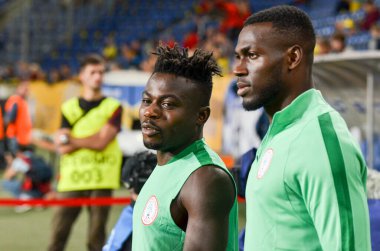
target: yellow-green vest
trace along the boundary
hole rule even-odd
[[[58,184],[58,191],[71,191],[82,190],[105,189],[114,189],[119,188],[122,158],[122,154],[116,138],[113,141],[109,143],[103,151],[98,151],[87,149],[80,149],[74,152],[62,156],[60,162],[60,174]],[[78,138],[84,138],[92,135],[98,132],[109,120],[115,111],[120,105],[118,101],[112,98],[106,98],[96,107],[92,109],[83,116],[83,110],[79,107],[79,98],[73,98],[62,104],[62,112],[69,122],[74,125],[71,132],[72,136]]]

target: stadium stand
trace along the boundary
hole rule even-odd
[[[39,63],[45,71],[56,69],[63,65],[68,65],[74,73],[78,67],[78,57],[89,52],[95,52],[102,53],[105,46],[112,40],[119,57],[123,46],[129,46],[134,41],[138,41],[141,45],[141,50],[146,49],[145,43],[161,40],[181,43],[188,33],[198,28],[198,33],[203,32],[199,29],[217,28],[223,20],[223,15],[227,15],[221,10],[198,13],[196,8],[208,1],[196,0],[175,1],[171,0],[148,1],[122,1],[118,0],[100,1],[89,1],[81,0],[69,1],[51,0],[47,1],[35,0],[28,1],[18,1],[18,7],[12,9],[13,15],[0,29],[0,52],[3,56],[3,63],[14,64],[21,60]],[[313,24],[319,37],[329,37],[340,28],[346,35],[347,47],[356,50],[366,50],[371,39],[371,33],[367,30],[363,31],[357,28],[366,15],[363,5],[355,10],[336,14],[336,6],[339,0],[272,0],[266,1],[248,0],[249,6],[252,12],[280,4],[289,4],[296,5],[309,13],[313,20]],[[0,11],[8,11],[11,1],[2,0],[0,4]],[[209,16],[200,28],[199,15]],[[144,50],[137,64],[148,57]],[[136,67],[136,65],[122,64],[122,68]],[[380,0],[374,3],[379,6]]]
[[[58,42],[64,40],[73,33],[82,28],[85,28],[90,23],[94,22],[100,13],[102,15],[109,7],[104,4],[100,6],[94,4],[78,3],[72,9],[64,4],[64,1],[53,0],[49,1],[21,1],[19,8],[12,11],[16,12],[14,16],[6,25],[3,32],[7,35],[7,45],[4,49],[6,62],[14,62],[21,59],[29,61],[39,61],[42,55],[51,51]],[[28,48],[25,54],[19,53],[22,51],[23,39],[27,39]],[[70,20],[76,20],[75,23],[70,23]]]
[[[77,56],[89,52],[96,52],[101,53],[106,41],[107,37],[114,36],[116,44],[119,47],[126,43],[129,43],[135,40],[145,41],[149,39],[156,39],[160,31],[169,26],[180,19],[185,11],[190,8],[194,1],[182,1],[178,4],[170,0],[162,0],[160,1],[144,1],[133,3],[130,1],[116,1],[108,12],[97,20],[75,34],[69,43],[61,43],[59,46],[43,59],[42,64],[43,68],[53,67],[64,63],[69,65],[76,70],[77,66]]]

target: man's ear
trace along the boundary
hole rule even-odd
[[[80,83],[83,83],[83,73],[81,70],[78,74],[77,78],[79,79]]]
[[[295,69],[300,63],[302,59],[303,55],[303,50],[301,46],[299,45],[293,45],[292,47],[288,48],[287,52],[288,64],[288,69],[291,70]]]
[[[201,125],[200,126],[204,125],[207,121],[210,115],[210,108],[209,106],[205,106],[200,108],[198,114],[197,125]]]

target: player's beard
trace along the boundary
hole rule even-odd
[[[267,80],[265,84],[258,90],[256,90],[253,83],[252,92],[254,93],[249,97],[243,98],[242,104],[244,109],[248,111],[252,111],[258,109],[271,103],[276,100],[280,92],[283,87],[283,84],[281,78],[282,74],[281,73],[281,69],[279,66],[270,76]]]
[[[152,150],[158,150],[160,149],[162,144],[160,143],[156,143],[145,141],[143,141],[145,147]]]

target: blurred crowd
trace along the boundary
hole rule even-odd
[[[380,49],[377,40],[380,40],[380,11],[374,0],[339,0],[335,7],[335,15],[341,17],[335,23],[335,32],[330,36],[319,36],[317,39],[317,43],[315,51],[316,56],[331,53],[340,53],[346,50],[353,50],[347,44],[347,39],[351,36],[364,32],[368,32],[371,36],[371,40],[369,43],[369,49]],[[360,17],[356,20],[354,17],[356,13],[361,13]]]
[[[118,45],[115,41],[115,34],[110,35],[104,39],[104,47],[99,51],[107,61],[107,70],[134,69],[151,72],[155,62],[155,57],[151,53],[158,43],[162,42],[171,45],[177,43],[189,49],[190,53],[196,48],[202,48],[213,52],[225,75],[229,73],[233,59],[233,47],[236,42],[238,32],[242,27],[245,19],[255,11],[248,0],[216,0],[210,1],[202,0],[181,21],[195,24],[188,32],[183,35],[181,40],[175,39],[174,29],[167,27],[157,39],[147,41],[135,40]],[[373,38],[370,48],[379,49],[378,40],[380,40],[380,11],[373,0],[339,0],[335,9],[335,16],[344,16],[336,21],[333,35],[326,37],[318,36],[315,52],[316,55],[331,53],[339,53],[351,49],[347,44],[347,39],[351,36],[363,32],[369,32]],[[77,72],[67,64],[63,64],[56,68],[46,71],[36,62],[26,62],[20,61],[13,65],[0,65],[0,82],[9,83],[16,83],[21,80],[43,81],[50,84],[73,79]],[[290,4],[306,7],[310,1],[294,0]],[[354,20],[351,15],[358,12],[364,13],[359,20]]]
[[[13,65],[0,66],[0,82],[12,84],[20,82],[21,80],[40,81],[44,81],[49,84],[58,83],[58,82],[72,79],[75,75],[72,69],[67,65],[63,63],[58,69],[52,69],[47,72],[43,70],[41,66],[35,62],[31,62],[20,61]]]
[[[239,31],[242,27],[245,19],[252,13],[250,6],[249,1],[245,0],[232,1],[220,0],[215,1],[201,1],[200,4],[195,6],[193,11],[194,15],[187,17],[187,21],[196,24],[183,37],[182,41],[176,41],[171,31],[167,32],[163,32],[159,39],[144,42],[136,40],[122,45],[118,48],[113,37],[108,37],[103,52],[103,56],[109,61],[109,69],[131,68],[151,72],[155,62],[155,57],[151,53],[158,43],[162,42],[171,46],[177,43],[189,49],[190,53],[196,48],[202,48],[213,52],[224,72],[228,74],[230,67],[230,60],[233,55],[233,44],[236,40]]]

